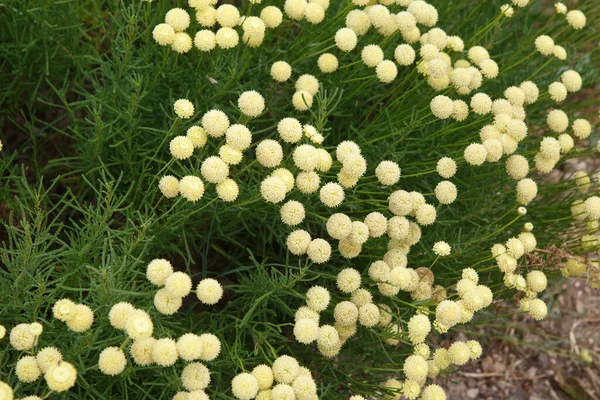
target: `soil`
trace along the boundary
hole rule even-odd
[[[451,375],[451,380],[443,385],[447,391],[449,400],[495,400],[500,399],[523,400],[600,400],[600,291],[591,289],[583,278],[558,281],[556,286],[549,289],[553,295],[548,317],[539,323],[524,315],[516,314],[511,324],[490,332],[489,324],[481,334],[503,338],[483,341],[484,353],[480,360],[468,364],[459,371]]]

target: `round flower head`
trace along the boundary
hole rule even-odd
[[[204,364],[197,362],[191,363],[185,366],[181,374],[181,378],[182,384],[186,389],[191,391],[196,390],[204,390],[209,384],[211,379],[209,370]]]
[[[126,302],[119,302],[111,307],[109,314],[109,318],[110,324],[114,327],[118,329],[124,330],[127,319],[131,313],[135,311],[135,309],[130,303]]]
[[[184,119],[188,119],[192,117],[194,113],[194,105],[189,100],[185,99],[178,99],[174,104],[174,110],[177,115],[181,118]]]
[[[235,124],[226,129],[226,141],[228,145],[237,150],[242,151],[246,150],[250,145],[252,141],[252,135],[249,129],[241,124]]]
[[[351,293],[355,291],[360,287],[361,279],[359,272],[352,268],[346,268],[341,271],[337,276],[337,281],[336,279],[337,286],[342,292],[347,293]]]
[[[420,205],[416,208],[415,217],[417,221],[420,225],[427,226],[432,224],[436,221],[437,213],[435,207],[429,204]]]
[[[274,376],[273,371],[270,366],[263,364],[257,366],[253,369],[251,373],[256,379],[260,390],[268,390],[272,385],[274,380]]]
[[[302,172],[297,175],[296,180],[296,185],[301,192],[307,194],[311,194],[316,192],[319,188],[320,183],[320,179],[318,175],[313,171],[308,172]]]
[[[319,286],[313,286],[308,290],[306,294],[307,300],[307,306],[311,309],[317,312],[320,312],[326,309],[329,303],[330,299],[330,295],[328,290],[323,287]]]
[[[368,273],[371,278],[372,279],[377,282],[383,282],[389,280],[390,268],[386,262],[382,261],[374,261],[369,268]]]
[[[313,319],[309,318],[304,318],[299,320],[295,323],[293,332],[296,339],[299,343],[305,344],[309,344],[313,342],[317,339],[319,328],[318,322]]]
[[[427,378],[428,367],[427,363],[425,359],[419,355],[411,355],[406,358],[403,367],[403,371],[407,379],[418,381],[423,381]]]
[[[398,73],[397,67],[392,61],[388,60],[384,60],[379,63],[376,68],[376,74],[378,79],[383,83],[389,83],[393,81],[396,77]]]
[[[170,145],[170,149],[171,155],[175,158],[179,160],[187,159],[193,154],[194,146],[191,140],[185,136],[178,136],[171,140]]]
[[[277,358],[273,363],[272,367],[273,375],[276,381],[280,383],[290,383],[298,377],[299,371],[299,365],[296,359],[287,355],[284,355]]]
[[[287,191],[287,187],[284,181],[278,177],[272,176],[266,178],[261,184],[261,193],[264,200],[271,203],[278,203],[284,200]]]
[[[331,156],[327,150],[320,148],[318,150],[317,148],[318,163],[316,167],[316,170],[322,172],[327,172],[331,169],[332,163],[333,161]]]
[[[55,304],[52,309],[54,317],[58,319],[63,322],[65,322],[73,316],[75,304],[71,300],[67,299],[59,299]]]
[[[535,42],[535,46],[538,51],[543,55],[551,55],[553,52],[554,46],[554,42],[552,38],[546,35],[541,35],[536,38]]]
[[[237,183],[231,179],[228,178],[218,184],[216,188],[217,190],[218,197],[222,200],[226,202],[232,202],[236,200],[239,194],[239,189]]]
[[[235,6],[228,4],[223,4],[216,9],[216,19],[218,23],[222,26],[231,28],[237,25],[240,17],[240,14],[238,10]]]
[[[281,163],[283,156],[283,151],[281,145],[276,141],[271,139],[267,139],[259,143],[256,149],[256,153],[257,161],[262,165],[268,168],[272,168],[275,167]]]
[[[341,170],[341,174],[353,179],[358,179],[363,176],[366,171],[367,167],[367,163],[363,156],[358,154],[353,154],[344,158],[344,161],[342,162],[343,166]]]
[[[564,132],[568,128],[569,122],[568,118],[565,112],[561,110],[555,110],[552,110],[548,113],[546,121],[550,129],[555,132],[560,133]]]
[[[438,118],[443,119],[447,119],[452,115],[453,111],[453,101],[446,96],[438,95],[431,100],[430,105],[431,110],[434,115]]]
[[[368,303],[360,306],[358,311],[359,317],[359,323],[363,326],[368,327],[372,327],[378,324],[381,317],[381,313],[377,305],[372,303]]]
[[[178,360],[177,346],[175,341],[169,338],[161,338],[156,341],[152,349],[152,358],[156,364],[163,367],[167,367],[172,365]]]
[[[535,102],[538,98],[539,94],[539,90],[536,84],[530,81],[526,81],[521,83],[519,87],[522,89],[525,95],[525,104],[531,104]]]
[[[408,331],[409,339],[415,344],[422,343],[431,330],[431,324],[427,316],[423,315],[415,315],[409,320],[408,325]]]
[[[166,13],[165,18],[165,22],[172,27],[175,31],[179,32],[183,31],[189,27],[190,23],[190,17],[188,13],[184,10],[180,8],[173,8]]]
[[[591,196],[584,201],[584,208],[588,219],[593,221],[600,219],[600,197],[596,196]]]
[[[46,373],[51,366],[57,363],[62,360],[62,354],[57,348],[53,347],[45,347],[38,352],[36,356],[37,365],[38,365],[42,373]]]
[[[203,52],[209,52],[213,50],[216,46],[216,36],[212,31],[208,30],[202,30],[197,32],[194,38],[194,44],[196,48]]]
[[[320,319],[320,317],[319,313],[313,310],[307,306],[300,306],[296,311],[294,317],[295,322],[297,322],[303,319],[311,319],[318,323],[319,323]]]
[[[482,143],[486,151],[486,161],[491,162],[495,162],[499,161],[503,154],[503,149],[502,142],[497,139],[488,139]]]
[[[389,198],[389,208],[391,212],[398,216],[404,216],[409,214],[413,212],[414,206],[414,201],[410,194],[403,190],[397,190],[392,193]]]
[[[336,56],[330,53],[325,53],[318,57],[317,64],[322,73],[331,73],[335,72],[338,68],[339,64],[338,60]]]
[[[343,202],[345,195],[342,187],[338,183],[329,182],[322,187],[320,191],[320,199],[322,203],[328,207],[334,208],[338,206]]]
[[[311,242],[311,238],[309,233],[303,230],[296,230],[288,235],[286,242],[286,246],[291,253],[295,255],[299,255],[306,254],[308,247]]]
[[[534,319],[538,321],[543,319],[546,317],[547,313],[547,307],[545,303],[541,300],[539,299],[533,299],[529,304],[528,311],[527,311],[530,316]]]
[[[453,203],[456,199],[457,195],[457,188],[452,182],[448,181],[443,181],[437,184],[434,190],[436,197],[441,204],[449,204]]]
[[[586,139],[590,136],[592,128],[590,122],[585,119],[577,119],[573,122],[572,127],[573,131],[573,135],[579,139]]]
[[[414,62],[416,55],[414,49],[408,44],[399,44],[395,49],[394,53],[394,57],[396,61],[399,65],[406,66],[410,65]]]
[[[171,48],[175,51],[182,54],[187,53],[192,47],[192,39],[187,33],[183,32],[176,32],[173,41],[171,44]]]
[[[19,324],[11,329],[10,336],[10,342],[13,347],[17,350],[30,350],[35,344],[37,337],[31,332],[29,324]]]
[[[548,91],[550,95],[551,99],[558,103],[559,103],[565,100],[568,92],[566,87],[563,83],[559,82],[554,82],[549,85]]]
[[[240,163],[243,157],[242,151],[236,149],[232,147],[227,144],[224,145],[219,148],[219,158],[227,164],[230,165],[236,165]],[[225,181],[221,182],[222,183]]]
[[[256,117],[260,115],[264,111],[265,105],[263,96],[259,93],[255,91],[246,91],[239,96],[238,101],[238,106],[244,115],[251,117]]]
[[[278,123],[277,128],[280,138],[284,141],[288,143],[296,143],[302,138],[303,132],[302,126],[298,120],[294,118],[287,117],[283,119]]]
[[[491,98],[487,94],[483,93],[476,93],[471,99],[470,105],[473,111],[477,114],[482,115],[491,112],[492,102]]]
[[[511,86],[505,90],[504,95],[509,102],[511,103],[511,105],[517,106],[521,106],[524,104],[525,98],[525,94],[523,90],[518,87],[514,86]]]
[[[317,264],[321,264],[326,262],[330,259],[331,253],[331,247],[329,243],[323,239],[318,238],[312,240],[308,246],[306,252],[308,256],[311,261]]]
[[[471,165],[478,166],[482,165],[485,161],[487,156],[487,152],[486,148],[482,145],[477,143],[472,143],[465,149],[464,153],[465,161]]]
[[[313,97],[317,92],[319,88],[319,82],[313,75],[307,74],[303,74],[305,75],[300,76],[296,82],[295,87],[297,91],[306,91],[310,93]]]
[[[232,392],[234,396],[238,399],[243,400],[247,400],[254,399],[258,393],[259,389],[257,379],[252,375],[248,373],[241,373],[234,377],[231,384],[232,388]]]
[[[174,295],[169,292],[164,288],[159,290],[155,294],[154,299],[154,303],[155,307],[161,314],[168,315],[173,315],[179,310],[182,305],[182,297]]]
[[[464,101],[460,100],[454,100],[453,103],[453,113],[452,118],[453,118],[458,121],[464,121],[468,117],[469,107]]]
[[[98,365],[101,372],[107,375],[113,376],[122,373],[126,366],[127,362],[125,355],[122,350],[117,347],[107,347],[100,353]]]
[[[456,164],[452,158],[446,157],[442,157],[438,162],[436,166],[436,170],[440,176],[446,179],[451,178],[456,172],[457,168]]]
[[[528,162],[526,158],[520,155],[511,155],[506,161],[506,170],[508,175],[515,180],[519,180],[525,178],[529,171],[529,166]]]
[[[483,60],[479,65],[481,72],[485,77],[489,79],[493,79],[497,77],[499,72],[499,68],[497,63],[493,60],[489,59],[485,60]]]
[[[355,32],[349,28],[341,28],[336,32],[335,37],[335,44],[341,51],[348,52],[352,50],[356,47],[357,41],[357,37]]]
[[[216,23],[216,10],[213,6],[208,6],[203,8],[198,8],[195,16],[200,25],[204,27],[214,27]]]
[[[196,289],[196,293],[199,300],[204,304],[211,305],[215,304],[222,298],[223,294],[223,289],[221,285],[217,280],[211,278],[207,278],[200,281]]]
[[[477,65],[482,62],[482,61],[490,58],[489,54],[487,50],[481,46],[474,46],[469,49],[468,53],[468,57],[473,63]]]
[[[364,47],[361,53],[361,58],[364,64],[369,67],[376,67],[379,63],[383,61],[384,55],[382,49],[377,45],[372,44]]]
[[[342,213],[336,213],[330,216],[326,224],[326,228],[328,233],[332,238],[340,240],[346,238],[351,233],[352,229],[352,222],[350,218],[346,215]]]
[[[237,46],[239,42],[239,35],[236,30],[228,27],[223,27],[218,30],[216,34],[216,41],[218,46],[224,49],[229,49],[233,48]]]
[[[35,356],[25,356],[20,358],[16,365],[15,370],[18,380],[22,382],[29,383],[36,381],[40,377],[42,372],[39,367]]]
[[[153,325],[152,321],[149,316],[145,311],[141,310],[136,310],[132,313],[131,313],[127,319],[125,326],[125,330],[128,336],[133,339],[136,340],[143,338],[150,337],[153,331]]]
[[[527,274],[526,280],[528,289],[535,293],[539,293],[545,290],[547,286],[547,279],[545,274],[541,271],[532,271]]]
[[[225,113],[219,110],[211,110],[204,114],[202,118],[202,126],[207,134],[214,137],[222,137],[226,132],[230,125],[229,119]]]
[[[563,46],[557,45],[555,45],[553,51],[553,55],[560,60],[566,60],[567,56],[567,54],[566,50]]]
[[[61,392],[68,390],[74,386],[77,378],[77,371],[73,365],[64,361],[60,361],[49,368],[45,374],[45,379],[50,390]]]
[[[446,400],[446,394],[444,390],[440,385],[432,384],[425,387],[421,393],[420,400]]]
[[[172,274],[166,279],[165,284],[165,288],[168,293],[173,296],[179,297],[183,297],[187,296],[190,292],[192,287],[192,281],[189,275],[183,272],[177,271]]]
[[[292,98],[292,102],[295,109],[299,111],[305,111],[312,107],[313,101],[313,97],[308,91],[304,90],[299,91],[295,92]]]
[[[170,198],[176,197],[179,193],[179,180],[173,176],[167,175],[160,179],[158,187],[161,192],[165,197]]]
[[[204,185],[201,179],[197,177],[193,176],[184,176],[180,181],[179,190],[182,196],[187,200],[193,202],[197,201],[203,196],[204,192]]]
[[[74,312],[73,317],[69,319],[66,323],[71,330],[75,332],[82,332],[90,328],[93,322],[94,318],[94,314],[90,307],[86,305],[81,304],[77,304],[74,308]]]
[[[217,184],[225,180],[229,173],[229,166],[218,157],[216,156],[211,156],[204,160],[201,166],[201,174],[208,182]]]
[[[200,357],[201,360],[206,361],[211,361],[215,359],[220,353],[221,349],[221,343],[218,337],[213,334],[209,333],[205,333],[199,336],[203,343],[202,348],[202,354]]]
[[[520,180],[517,184],[517,201],[521,204],[526,205],[530,203],[537,195],[537,185],[534,180],[527,178]]]
[[[328,325],[324,325],[319,328],[317,343],[320,350],[330,351],[337,350],[339,351],[340,345],[340,339],[339,334],[335,327]],[[327,355],[327,353],[323,355]]]
[[[368,229],[370,237],[379,237],[386,233],[388,221],[384,215],[378,212],[373,212],[368,214],[365,218],[364,222]]]
[[[186,137],[190,140],[195,148],[203,148],[207,141],[207,135],[204,129],[200,126],[194,125],[188,129],[186,133]]]
[[[266,27],[272,29],[278,27],[281,23],[283,19],[283,15],[281,11],[278,7],[272,6],[267,6],[262,10],[260,14],[260,18],[264,23]]]
[[[188,361],[192,361],[200,358],[201,354],[202,356],[203,344],[202,339],[198,335],[191,333],[186,333],[179,338],[177,342],[177,351],[180,357],[184,360]]]
[[[286,185],[287,192],[291,191],[294,187],[295,181],[295,179],[293,175],[288,169],[282,168],[277,168],[279,169],[274,170],[271,176],[277,177],[281,179]]]
[[[450,255],[451,251],[451,246],[447,243],[443,241],[439,241],[434,244],[433,249],[432,249],[435,254],[439,256],[446,256]]]
[[[459,366],[466,364],[470,359],[470,349],[468,345],[464,342],[456,341],[448,349],[448,355],[452,364]]]
[[[304,206],[298,201],[291,200],[283,205],[280,211],[280,215],[282,220],[286,225],[290,226],[294,226],[300,224],[304,220],[305,214]]]
[[[566,17],[568,24],[575,29],[578,30],[582,29],[585,26],[586,22],[586,18],[584,14],[584,13],[579,10],[572,10],[568,12],[567,11]]]
[[[283,61],[278,61],[272,64],[270,72],[271,76],[275,81],[280,82],[284,82],[288,80],[291,76],[292,72],[292,68],[287,62]]]
[[[130,350],[130,354],[135,364],[141,366],[147,366],[153,363],[152,353],[152,349],[155,343],[156,343],[156,339],[151,337],[147,337],[141,339],[135,340],[131,346]]]
[[[175,36],[175,31],[171,25],[164,23],[159,24],[153,29],[152,34],[154,39],[159,45],[164,46],[170,45],[173,43]]]

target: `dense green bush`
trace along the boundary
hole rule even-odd
[[[354,51],[340,51],[334,39],[350,11],[363,9],[347,0],[332,0],[320,24],[289,18],[294,2],[290,0],[280,26],[267,30],[261,45],[251,48],[241,35],[237,47],[203,52],[195,47],[182,54],[153,40],[153,31],[171,8],[182,7],[191,14],[190,37],[202,29],[186,1],[12,1],[1,5],[0,123],[2,130],[0,205],[1,218],[0,322],[8,331],[0,343],[0,379],[13,387],[16,399],[28,396],[82,399],[170,399],[183,389],[180,376],[187,362],[181,359],[170,367],[136,365],[128,351],[133,340],[110,324],[109,312],[116,303],[127,302],[151,315],[155,338],[178,338],[187,332],[215,334],[221,341],[220,356],[205,362],[212,378],[206,391],[213,399],[232,398],[231,379],[263,363],[271,366],[278,356],[291,355],[312,372],[320,399],[337,399],[359,394],[368,398],[413,398],[410,384],[397,391],[420,366],[411,353],[430,360],[428,384],[449,385],[459,362],[438,372],[442,350],[434,360],[434,351],[457,330],[466,334],[492,320],[496,324],[520,309],[539,319],[545,315],[545,305],[536,299],[535,272],[521,288],[529,272],[541,270],[549,277],[582,274],[583,256],[598,249],[598,232],[597,125],[599,69],[600,5],[594,0],[566,2],[569,9],[580,9],[588,19],[584,29],[574,29],[572,20],[542,0],[502,12],[500,1],[430,0],[440,13],[436,26],[464,40],[464,49],[449,49],[443,77],[473,58],[468,49],[482,45],[499,67],[499,74],[468,93],[425,76],[435,68],[419,55],[428,38],[412,43],[418,58],[407,67],[396,63],[395,50],[408,36],[394,28],[387,37],[374,28],[360,36]],[[346,183],[344,203],[329,208],[315,195],[294,189],[278,204],[264,201],[260,185],[274,170],[258,163],[254,148],[265,139],[280,140],[284,157],[278,167],[299,173],[292,154],[297,145],[281,141],[277,123],[288,117],[312,126],[325,138],[321,145],[304,136],[301,143],[324,149],[333,156],[333,169],[318,172],[322,185],[340,179],[339,143],[352,140],[360,149],[368,168],[356,185]],[[339,350],[299,344],[294,333],[294,313],[305,304],[307,290],[319,284],[331,293],[329,307],[321,313],[320,325],[334,325],[334,305],[352,298],[335,283],[339,272],[354,268],[376,304],[387,304],[392,322],[384,326],[362,327]],[[529,131],[514,151],[529,160],[529,177],[538,185],[534,201],[518,201],[517,182],[506,173],[507,147],[499,160],[474,167],[465,148],[480,141],[483,126],[505,129],[499,112],[469,113],[468,119],[441,119],[432,98],[441,95],[473,105],[470,98],[479,91],[497,100],[505,96],[514,104],[510,120],[524,120]],[[436,214],[434,225],[411,213],[422,227],[420,241],[412,227],[413,244],[383,236],[369,239],[354,257],[342,256],[325,226],[332,213],[345,213],[355,222],[376,211],[391,219],[389,195],[398,190],[420,193]],[[215,108],[224,111],[232,124],[246,125],[252,132],[252,144],[239,164],[229,167],[229,176],[238,184],[239,196],[232,202],[223,201],[201,171],[205,158],[218,155],[226,137],[212,137],[189,158],[177,160],[169,150],[171,141],[202,121],[203,114]],[[153,304],[157,288],[145,276],[149,262],[163,258],[192,277],[194,290],[202,279],[215,278],[225,291],[217,305],[202,304],[192,292],[175,315],[161,315]],[[47,346],[57,347],[78,372],[75,387],[59,393],[51,392],[43,376],[31,384],[18,379],[17,361]],[[444,299],[467,302],[454,288],[468,267],[477,271],[480,284],[492,290],[495,307],[446,332],[438,304]],[[420,287],[384,295],[392,289],[374,280],[368,269],[392,247],[407,254],[407,268],[419,273]],[[330,242],[332,253],[326,262],[290,253],[286,239],[297,228]],[[548,111],[557,107],[567,114],[575,146],[567,152],[568,138],[560,138],[561,157],[548,165],[534,159],[560,141],[542,141],[560,136],[548,126]],[[206,188],[198,202],[164,196],[158,188],[162,177],[200,176]],[[65,298],[90,307],[95,316],[91,328],[76,333],[56,317],[55,302]],[[363,47],[375,44],[397,66],[397,76],[387,85],[360,59]],[[303,74],[315,75],[319,85],[309,111],[297,111],[292,103],[296,81]],[[438,161],[445,156],[456,160],[457,174],[447,178],[459,191],[451,204],[440,204]],[[114,377],[98,366],[99,354],[109,346],[121,347],[127,355],[127,367]],[[18,350],[10,333],[16,325],[41,322],[44,331],[32,348]],[[550,87],[568,70],[578,71],[584,86],[558,104]],[[415,314],[429,315],[434,327],[428,337],[431,357],[406,325]],[[238,101],[241,92],[259,91],[267,107],[255,119],[241,113]],[[302,203],[307,217],[295,228],[282,223],[280,207],[291,199]],[[522,108],[507,88],[532,80],[539,89],[539,98]],[[267,5],[284,9],[284,0],[233,1],[242,16],[258,16]],[[382,185],[375,171],[382,160],[394,161],[402,169],[399,183]],[[531,229],[523,223],[532,223],[536,241],[523,257],[512,248],[516,236]],[[548,35],[566,50],[567,58],[541,55],[540,35]],[[294,71],[286,82],[274,81],[269,72],[275,61],[287,61]],[[333,53],[340,62],[336,73],[322,73],[316,61],[324,53]],[[191,119],[177,117],[173,103],[183,97],[196,107]],[[497,257],[506,241],[509,253],[519,260],[514,274]],[[393,13],[404,12],[409,1],[380,1]],[[592,136],[571,125],[578,117],[592,121]],[[451,246],[451,255],[443,256],[433,245],[441,240]],[[422,399],[440,399],[433,386]],[[433,28],[418,21],[421,35]],[[598,281],[597,271],[589,269],[589,279]]]

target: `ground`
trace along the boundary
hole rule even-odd
[[[590,288],[584,279],[570,279],[559,282],[551,289],[554,300],[551,304],[551,310],[547,319],[539,323],[519,315],[513,315],[511,323],[496,332],[487,325],[481,335],[492,339],[485,341],[484,346],[487,350],[478,362],[469,364],[451,376],[452,381],[445,383],[449,400],[475,399],[488,400],[506,399],[517,400],[595,400],[600,398],[600,292]]]

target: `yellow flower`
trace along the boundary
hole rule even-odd
[[[165,18],[165,22],[173,28],[177,32],[183,31],[188,28],[190,22],[190,18],[188,13],[184,10],[180,8],[173,8],[166,13]]]
[[[68,390],[75,385],[77,377],[77,371],[72,364],[64,361],[60,361],[50,367],[45,374],[45,378],[49,388],[54,391],[59,392]]]

